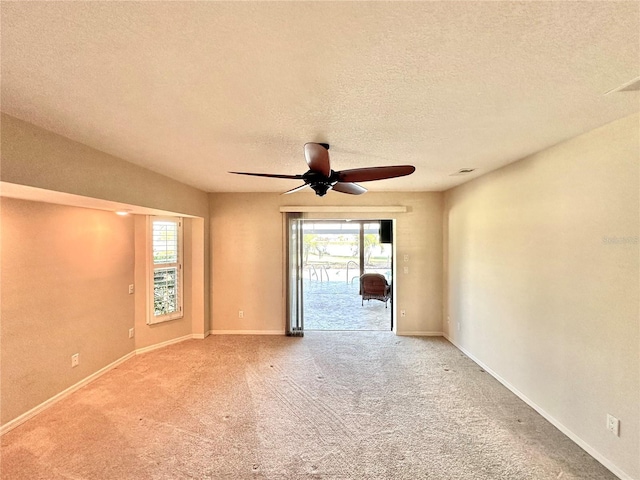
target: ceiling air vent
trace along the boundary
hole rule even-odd
[[[636,91],[640,91],[640,77],[638,77],[624,84],[605,93],[607,95],[612,93],[623,92]]]
[[[454,176],[465,175],[470,173],[476,170],[475,168],[463,168],[458,171],[450,175],[450,176]]]

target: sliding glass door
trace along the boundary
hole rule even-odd
[[[284,229],[286,237],[286,333],[290,336],[303,336],[304,330],[393,330],[393,309],[389,307],[392,301],[393,277],[392,245],[390,236],[383,235],[383,225],[390,227],[391,222],[383,220],[357,220],[302,219],[302,214],[286,213]],[[383,277],[388,287],[388,295],[382,297],[365,294],[360,287],[360,277],[366,273]]]

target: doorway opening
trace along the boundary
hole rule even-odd
[[[382,330],[389,331],[393,329],[393,310],[391,304],[393,296],[393,250],[391,242],[391,220],[308,220],[298,219],[297,251],[299,255],[298,283],[300,307],[298,313],[303,321],[303,330]],[[375,277],[383,286],[385,295],[370,295],[366,289],[363,296],[361,277],[366,274],[364,278]]]

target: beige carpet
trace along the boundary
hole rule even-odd
[[[309,332],[304,338],[219,336],[185,342],[136,357],[2,437],[2,479],[221,479],[352,478],[395,479],[611,479],[615,477],[444,339],[399,337],[387,332]]]

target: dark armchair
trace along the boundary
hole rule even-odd
[[[391,298],[391,288],[383,275],[374,273],[365,273],[360,278],[360,293],[362,297],[362,305],[364,304],[364,300],[376,299],[385,302],[385,308],[387,308],[387,303]]]

